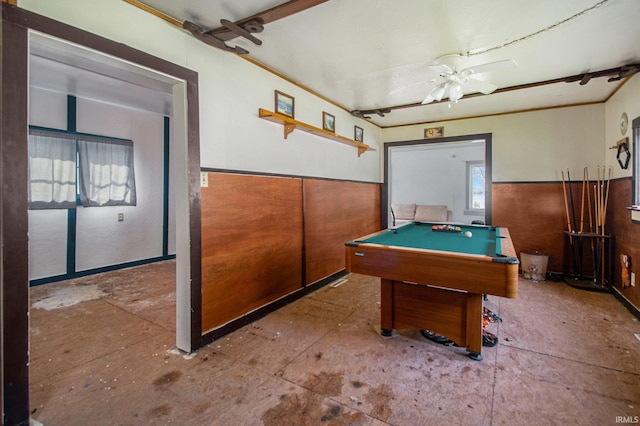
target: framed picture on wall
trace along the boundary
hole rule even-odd
[[[327,112],[323,112],[323,129],[328,131],[331,132],[335,132],[335,117]]]
[[[444,137],[444,127],[435,127],[433,128],[428,128],[424,130],[424,138],[439,138]]]
[[[294,118],[294,98],[282,92],[275,90],[275,112],[289,117]]]
[[[363,142],[363,134],[364,130],[360,127],[356,126],[354,126],[354,140],[358,142]]]

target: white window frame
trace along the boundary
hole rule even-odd
[[[476,161],[466,161],[466,202],[465,215],[484,216],[485,214],[485,208],[473,208],[473,169],[480,166],[485,170],[485,184],[483,188],[483,193],[486,199],[486,165],[484,161]]]

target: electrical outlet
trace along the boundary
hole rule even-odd
[[[123,222],[124,220],[124,213],[118,213],[118,222]]]
[[[201,187],[208,187],[208,173],[206,172],[201,172]]]
[[[630,277],[631,278],[630,280],[630,284],[633,288],[635,285],[635,273],[633,272],[631,272]]]

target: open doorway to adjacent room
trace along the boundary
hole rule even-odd
[[[29,277],[31,285],[30,316],[30,382],[39,386],[51,379],[48,375],[76,367],[146,339],[163,337],[169,350],[176,347],[188,352],[192,349],[190,315],[182,315],[183,324],[177,324],[177,312],[189,311],[189,234],[189,213],[187,175],[186,139],[187,106],[185,81],[58,38],[30,30],[29,37],[29,127],[78,140],[84,139],[128,140],[132,142],[137,200],[134,205],[84,207],[79,203],[70,209],[29,209]]]
[[[392,206],[402,209],[406,205],[447,207],[445,221],[460,223],[491,223],[491,134],[479,134],[451,137],[385,143],[385,156],[383,196],[383,219],[387,219],[387,227],[393,226],[396,218]]]

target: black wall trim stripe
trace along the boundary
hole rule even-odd
[[[304,287],[297,291],[261,307],[220,327],[202,334],[203,344],[208,344],[230,333],[239,329],[244,326],[256,321],[277,310],[315,291],[340,278],[347,275],[347,271],[343,270],[330,276]]]
[[[97,268],[60,275],[37,279],[30,280],[30,287],[32,287],[81,277],[134,267],[167,260],[176,259],[176,254],[128,262],[115,265],[106,266]]]
[[[563,182],[560,180],[556,181],[555,180],[551,181],[500,181],[496,182],[496,181],[492,182],[493,185],[503,185],[507,184],[511,185],[524,184],[560,184]],[[620,177],[618,178],[612,178],[611,181],[621,181],[633,179],[630,177]],[[583,180],[575,180],[575,179],[570,182],[575,183],[581,183]],[[597,182],[593,179],[590,179],[589,182]]]

